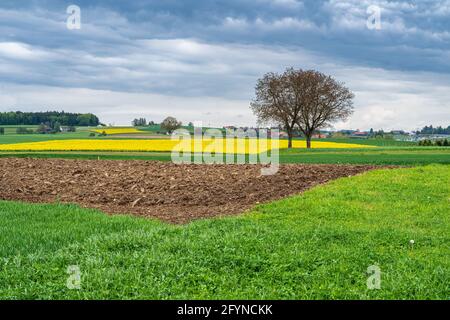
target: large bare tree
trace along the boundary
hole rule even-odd
[[[291,103],[292,97],[288,84],[284,75],[273,73],[268,73],[258,80],[255,89],[256,98],[251,103],[251,108],[256,116],[260,124],[274,123],[283,127],[286,131],[288,135],[288,148],[292,148],[292,139],[298,116],[300,109],[295,105]]]
[[[287,131],[289,140],[288,147],[292,148],[292,135],[295,129],[300,130],[305,136],[307,143],[307,148],[311,148],[311,139],[315,131],[329,126],[334,122],[347,119],[353,112],[353,93],[341,83],[331,77],[317,71],[311,70],[306,71],[289,68],[282,74],[268,73],[262,78],[258,80],[256,88],[256,98],[252,101],[251,106],[260,123],[274,122],[284,127]]]

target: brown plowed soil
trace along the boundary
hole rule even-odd
[[[75,203],[88,208],[97,208],[108,213],[130,213],[142,216],[152,217],[175,223],[185,223],[195,219],[241,213],[257,204],[299,193],[316,185],[341,177],[350,176],[379,167],[347,165],[301,165],[297,164],[281,165],[279,172],[273,176],[260,176],[261,165],[178,165],[166,162],[144,161],[90,160],[35,159],[0,158],[0,199],[45,203],[57,202]]]

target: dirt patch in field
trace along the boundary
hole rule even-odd
[[[88,208],[96,208],[108,213],[131,213],[137,215],[156,218],[173,223],[185,223],[195,219],[224,215],[239,214],[257,204],[278,199],[301,192],[312,187],[340,177],[352,176],[379,167],[347,165],[308,165],[290,164],[282,165],[276,175],[260,176],[261,165],[178,165],[166,162],[146,161],[36,159],[0,158],[0,198],[4,200],[18,200],[41,203],[61,202],[66,203],[75,203]]]

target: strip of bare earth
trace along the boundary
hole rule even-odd
[[[169,162],[126,160],[95,160],[91,161],[62,159],[38,159],[0,158],[0,200],[17,200],[38,203],[75,203],[88,208],[96,208],[110,214],[132,214],[155,218],[174,223],[186,223],[196,219],[242,213],[257,204],[274,200],[300,193],[310,188],[334,179],[355,175],[370,170],[380,168],[380,166],[362,165],[313,165],[287,164],[281,165],[278,173],[271,176],[260,176],[261,165],[177,165]]]

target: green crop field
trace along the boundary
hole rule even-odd
[[[7,245],[0,246],[0,297],[4,299],[145,299],[439,299],[449,299],[450,267],[450,213],[449,208],[450,182],[450,165],[433,165],[422,167],[372,171],[359,176],[340,179],[297,196],[256,207],[253,211],[240,216],[203,220],[180,226],[129,216],[108,216],[93,210],[82,209],[74,205],[50,204],[42,205],[0,201],[0,242]],[[381,271],[381,289],[368,289],[367,284],[369,266],[377,266]],[[67,272],[70,265],[80,269],[81,280],[80,289],[69,289],[66,284],[70,276]]]
[[[416,142],[404,141],[398,141],[391,139],[369,139],[347,138],[328,138],[326,139],[313,139],[316,141],[324,141],[341,143],[360,144],[374,146],[386,147],[389,146],[399,146],[397,147],[406,146],[414,146],[418,144]]]
[[[369,164],[386,165],[390,164],[395,165],[415,165],[437,163],[450,164],[450,148],[446,147],[441,148],[437,147],[382,147],[374,149],[326,149],[306,150],[302,149],[282,150],[280,153],[280,159],[282,163],[303,163],[342,164]]]
[[[306,163],[339,164],[357,164],[396,165],[419,165],[437,163],[446,164],[450,164],[450,148],[426,147],[389,147],[391,148],[363,149],[326,149],[306,150],[302,149],[280,150],[280,163]],[[172,156],[167,152],[79,152],[75,151],[59,152],[4,152],[0,151],[0,157],[22,157],[45,158],[96,159],[137,160],[147,160],[170,161]]]
[[[59,134],[15,134],[10,134],[0,135],[0,144],[9,144],[27,142],[35,142],[53,140],[81,139],[90,139],[103,138],[101,137],[90,137],[88,131],[79,131],[79,132]]]

